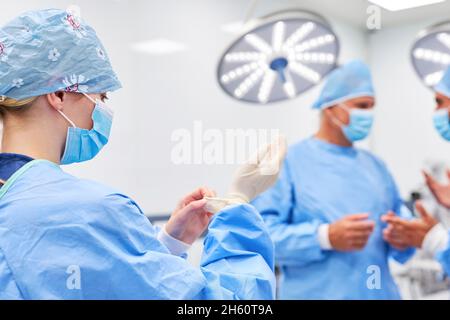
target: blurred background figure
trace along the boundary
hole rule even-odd
[[[416,257],[416,262],[412,268],[428,263],[429,266],[433,264],[434,260],[440,263],[444,270],[445,274],[450,274],[450,258],[449,225],[450,215],[448,211],[450,209],[450,170],[441,168],[440,172],[437,169],[430,173],[426,171],[423,172],[426,184],[435,201],[440,206],[446,209],[447,212],[443,214],[433,214],[425,208],[422,202],[415,203],[419,218],[412,221],[407,221],[394,217],[387,216],[383,219],[389,223],[389,227],[385,235],[385,239],[395,239],[405,245],[413,246],[422,249],[421,254]],[[433,121],[435,128],[444,140],[450,141],[450,122],[449,117],[450,109],[450,67],[446,71],[441,81],[434,87],[435,93],[436,107]],[[445,174],[445,182],[440,182],[435,178],[439,172],[441,177]],[[439,273],[439,267],[434,267],[434,274]],[[432,282],[436,283],[436,278]]]
[[[327,80],[314,108],[321,110],[321,124],[315,136],[290,147],[284,168],[277,184],[271,189],[252,202],[264,217],[275,244],[275,257],[281,271],[280,299],[399,299],[400,295],[388,268],[388,258],[392,255],[398,262],[405,262],[415,253],[413,249],[384,241],[382,235],[383,226],[380,219],[382,215],[391,212],[408,219],[412,215],[403,203],[394,180],[383,162],[372,154],[352,146],[355,142],[365,139],[373,126],[375,97],[370,71],[367,65],[360,61],[353,61],[334,71]],[[373,284],[369,280],[369,275],[375,270]]]

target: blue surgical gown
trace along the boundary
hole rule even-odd
[[[79,179],[63,172],[60,167],[47,161],[36,160],[27,163],[14,173],[0,190],[0,299],[273,299],[275,290],[273,244],[262,219],[252,206],[242,205],[227,208],[215,216],[210,224],[200,268],[193,267],[183,258],[170,254],[168,249],[157,240],[157,232],[133,200],[111,188],[86,180]]]
[[[280,299],[400,299],[399,293],[388,268],[388,257],[391,256],[402,263],[414,253],[413,249],[402,252],[393,249],[383,239],[381,230],[385,227],[379,219],[391,209],[406,218],[411,217],[411,213],[404,207],[393,179],[384,164],[370,153],[353,147],[343,147],[327,143],[315,138],[311,138],[292,146],[289,150],[282,173],[276,185],[256,199],[253,203],[263,216],[275,245],[276,262],[281,271],[280,288]],[[317,231],[320,224],[330,224],[348,215],[359,213],[370,213],[370,218],[376,222],[376,227],[364,250],[350,253],[322,250],[318,240]]]

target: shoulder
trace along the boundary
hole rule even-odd
[[[295,152],[302,151],[302,150],[310,148],[312,143],[312,138],[307,138],[297,142],[289,147],[289,152]]]
[[[21,212],[21,216],[9,215],[4,216],[6,220],[16,225],[36,221],[46,221],[57,217],[58,221],[67,223],[107,219],[112,218],[143,215],[142,211],[132,199],[115,189],[100,183],[85,179],[78,178],[63,171],[59,166],[45,162],[37,162],[13,182],[3,199],[3,206],[12,212]]]
[[[109,213],[121,213],[121,215],[132,215],[136,214],[140,215],[144,214],[140,207],[132,198],[115,188],[92,180],[78,178],[64,172],[63,174],[65,182],[68,191],[66,197],[74,200],[78,199],[82,200],[82,206],[89,205],[93,208],[99,208],[101,213],[106,215]]]
[[[360,157],[364,158],[367,160],[372,162],[379,167],[385,170],[387,170],[387,167],[385,163],[380,157],[369,151],[364,149],[358,148],[356,148],[357,151]]]
[[[298,160],[298,155],[307,153],[311,148],[312,147],[311,138],[307,138],[307,139],[302,140],[290,146],[289,146],[288,150],[287,157],[286,156],[287,161],[294,159]]]

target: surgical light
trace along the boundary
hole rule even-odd
[[[286,10],[260,18],[255,26],[237,39],[222,56],[218,69],[218,82],[225,92],[234,98],[242,101],[259,104],[263,104],[295,98],[316,85],[330,72],[336,67],[339,51],[339,43],[337,37],[326,20],[318,15],[308,12],[296,10]]]
[[[414,68],[417,74],[426,86],[431,87],[435,86],[442,78],[447,68],[450,67],[450,22],[445,22],[430,27],[420,32],[411,50],[411,60]]]

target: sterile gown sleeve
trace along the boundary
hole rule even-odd
[[[14,279],[14,277],[6,260],[3,252],[0,248],[0,300],[15,300],[22,296]]]
[[[20,243],[10,239],[11,247],[7,247],[9,268],[24,299],[272,299],[275,291],[273,245],[261,218],[252,206],[244,205],[226,208],[213,218],[205,242],[205,250],[200,269],[192,266],[184,259],[170,254],[166,247],[157,240],[157,231],[134,202],[125,196],[114,194],[92,204],[83,204],[83,211],[78,206],[75,211],[56,214],[50,219],[39,211],[32,225],[19,222],[13,236],[23,240],[23,234],[27,234],[27,241]],[[8,292],[2,291],[0,297],[8,297]],[[7,266],[0,265],[0,270]],[[10,287],[9,291],[17,289]]]
[[[318,219],[313,219],[299,223],[292,223],[291,218],[294,205],[293,192],[289,169],[289,163],[285,161],[279,178],[275,186],[270,189],[254,200],[253,204],[261,213],[268,228],[275,246],[275,252],[277,263],[286,266],[300,266],[325,259],[327,254],[320,246],[317,233],[319,226],[323,223]]]

